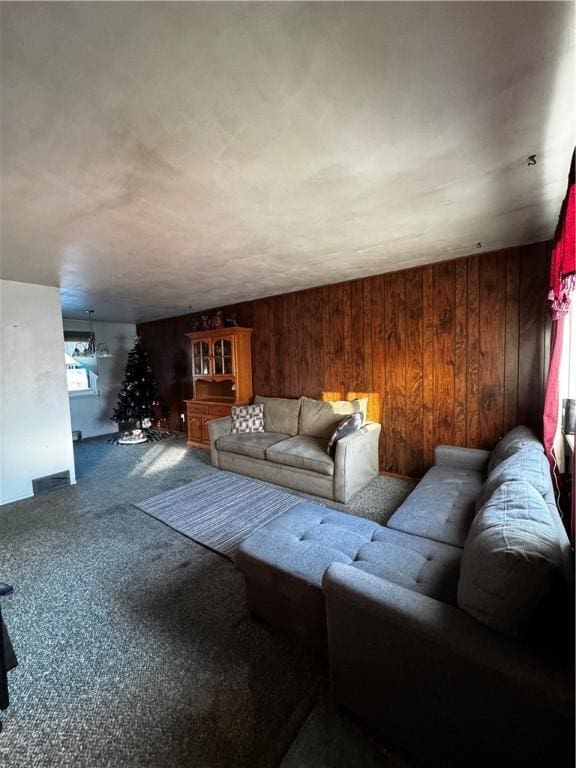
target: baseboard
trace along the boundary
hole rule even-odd
[[[400,479],[413,481],[417,481],[419,478],[397,473],[383,471],[379,471],[378,475],[390,477],[397,479]]]

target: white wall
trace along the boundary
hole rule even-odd
[[[0,280],[1,344],[0,351],[0,504],[32,496],[32,479],[69,470],[71,482],[75,484],[75,474],[70,415],[63,352],[63,333],[59,288]]]
[[[97,343],[104,342],[112,354],[112,358],[94,358],[89,363],[90,369],[98,375],[98,394],[70,394],[70,406],[72,429],[81,430],[83,438],[107,434],[117,431],[117,424],[111,420],[113,409],[117,405],[118,395],[123,378],[128,353],[133,346],[136,333],[136,325],[127,323],[94,322],[93,327]],[[63,324],[66,331],[89,331],[89,321],[64,319]]]

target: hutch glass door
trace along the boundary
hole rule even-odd
[[[211,373],[210,368],[210,363],[209,344],[207,340],[199,340],[193,343],[193,357],[194,375],[208,375]]]
[[[214,340],[213,346],[214,354],[214,373],[217,375],[233,375],[233,369],[232,342],[229,338],[219,338]]]

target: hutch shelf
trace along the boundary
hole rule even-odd
[[[251,328],[234,327],[188,333],[191,345],[193,392],[192,399],[186,400],[188,445],[192,447],[209,447],[208,422],[212,419],[229,415],[232,406],[250,403],[252,399]]]

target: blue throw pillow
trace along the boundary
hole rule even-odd
[[[336,451],[337,442],[343,438],[359,430],[362,426],[364,418],[362,412],[358,412],[339,422],[328,443],[327,452],[333,459]]]

